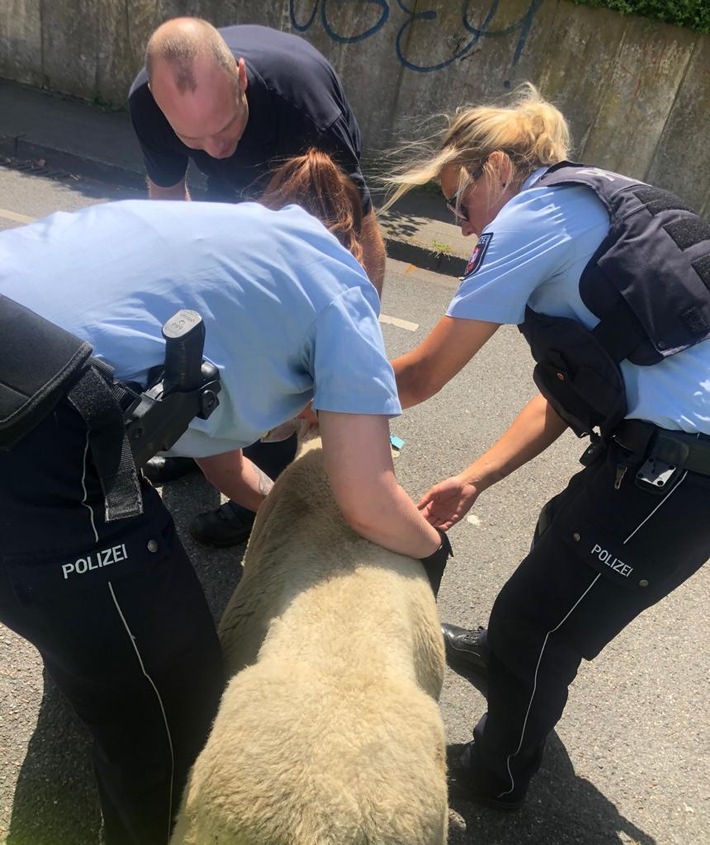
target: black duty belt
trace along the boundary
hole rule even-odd
[[[674,467],[705,475],[710,475],[710,435],[689,433],[664,429],[650,423],[633,419],[625,419],[617,426],[612,435],[612,439],[625,449],[643,458],[652,458]]]

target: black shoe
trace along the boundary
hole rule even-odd
[[[444,639],[447,663],[454,668],[460,668],[483,676],[487,676],[487,649],[485,641],[486,631],[482,626],[475,630],[470,630],[446,623],[442,623],[441,628]]]
[[[448,784],[449,797],[461,798],[470,802],[505,812],[517,811],[525,802],[525,791],[492,788],[485,778],[477,775],[472,765],[472,758],[475,748],[475,742],[447,746]]]
[[[143,473],[152,484],[159,486],[177,479],[194,472],[200,472],[199,467],[192,458],[176,457],[167,457],[155,456],[147,462],[143,468]]]
[[[256,513],[243,508],[232,501],[229,501],[217,509],[201,514],[195,518],[189,527],[190,534],[197,540],[205,544],[220,548],[228,547],[244,542],[248,539],[252,529]]]

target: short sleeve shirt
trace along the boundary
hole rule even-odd
[[[610,221],[605,207],[592,190],[582,185],[538,187],[534,184],[545,171],[541,169],[526,180],[521,191],[507,203],[484,231],[470,259],[466,274],[447,311],[450,317],[480,320],[503,324],[520,324],[524,321],[526,305],[539,313],[576,319],[591,330],[600,320],[584,305],[579,293],[579,283],[582,272],[609,230]],[[626,387],[629,412],[627,416],[647,420],[665,428],[710,433],[710,343],[704,342],[651,367],[638,367],[625,360],[620,364]]]
[[[210,198],[231,201],[257,198],[271,169],[285,159],[302,153],[313,146],[331,154],[358,187],[365,213],[371,209],[371,198],[360,168],[361,132],[334,68],[314,47],[298,36],[258,25],[240,25],[221,29],[220,33],[236,58],[245,58],[248,82],[246,93],[249,106],[249,118],[246,129],[233,156],[227,159],[214,159],[204,151],[192,149],[181,143],[149,91],[145,68],[136,76],[129,94],[129,114],[143,153],[147,174],[155,184],[165,187],[175,185],[185,176],[189,158],[207,175]]]
[[[311,399],[316,410],[391,416],[401,413],[393,373],[386,356],[378,320],[379,298],[360,265],[319,222],[296,205],[272,212],[257,204],[187,203],[141,200],[98,205],[73,214],[59,213],[30,225],[0,233],[0,291],[91,343],[98,357],[113,365],[117,378],[145,383],[148,370],[164,361],[161,326],[182,307],[199,312],[206,325],[205,356],[221,371],[220,405],[208,420],[194,420],[172,452],[197,458],[250,445],[267,432],[299,414]]]

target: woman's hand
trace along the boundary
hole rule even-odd
[[[481,491],[475,484],[467,481],[460,475],[455,475],[433,486],[418,502],[417,507],[431,525],[445,531],[457,524],[470,509]]]
[[[566,428],[566,423],[557,415],[544,397],[539,394],[533,397],[500,440],[463,471],[435,485],[422,497],[417,506],[430,525],[445,531],[462,519],[481,493],[539,454],[558,438]]]

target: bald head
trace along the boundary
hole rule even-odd
[[[249,111],[246,93],[248,83],[246,67],[243,57],[237,60],[217,29],[207,22],[196,18],[176,18],[163,23],[150,38],[145,55],[149,87],[155,102],[180,140],[188,147],[204,151],[214,158],[227,158],[234,154],[248,122]]]
[[[146,67],[149,81],[152,85],[156,75],[167,73],[180,93],[195,92],[198,86],[200,68],[207,66],[211,70],[219,69],[236,79],[237,68],[234,57],[216,28],[206,21],[198,18],[181,17],[169,20],[156,29],[148,42],[146,52]]]

